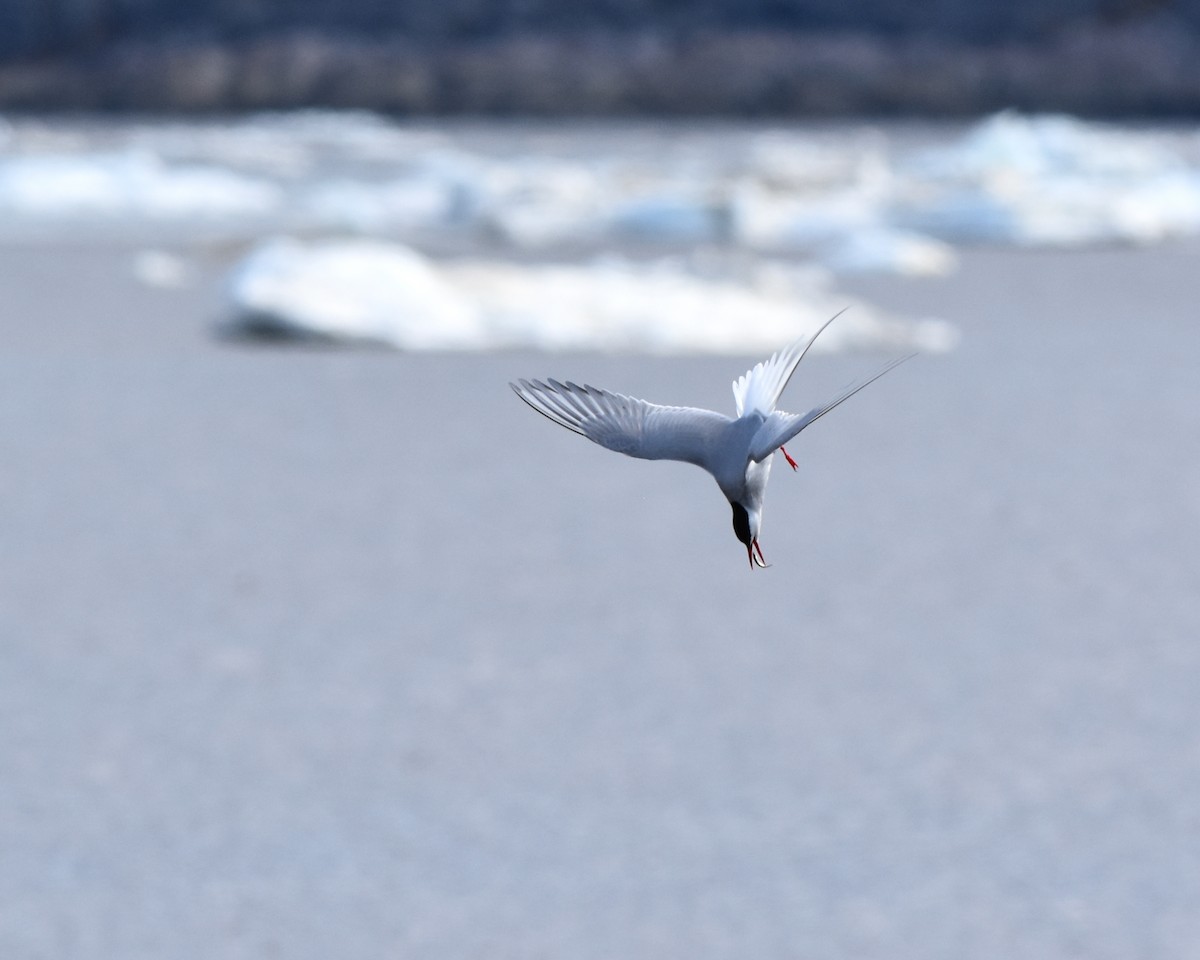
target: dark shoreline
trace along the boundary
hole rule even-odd
[[[303,107],[365,108],[403,115],[773,117],[913,116],[960,117],[1009,108],[1115,118],[1200,116],[1200,39],[1193,32],[1161,24],[1078,28],[1051,39],[979,45],[929,37],[890,38],[868,33],[792,33],[773,31],[697,32],[684,37],[653,32],[523,33],[482,40],[431,43],[390,34],[377,37],[295,30],[237,42],[192,36],[113,43],[83,55],[18,59],[0,63],[0,110],[65,110],[206,113]]]

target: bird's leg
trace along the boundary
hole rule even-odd
[[[787,452],[785,448],[781,445],[780,450],[789,466],[795,471],[797,470],[797,463]]]

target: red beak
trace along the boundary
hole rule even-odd
[[[747,548],[751,569],[757,567],[765,569],[769,566],[765,561],[761,548],[756,537]]]

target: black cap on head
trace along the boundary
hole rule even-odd
[[[738,540],[748,548],[751,546],[751,534],[748,513],[739,503],[733,502],[732,505],[733,516],[732,521],[735,534]]]

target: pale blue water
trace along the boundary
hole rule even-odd
[[[793,448],[801,472],[774,471],[762,541],[772,569],[751,574],[713,482],[692,467],[620,459],[535,417],[507,391],[513,376],[566,376],[666,402],[730,405],[729,381],[758,357],[667,359],[516,353],[457,357],[248,347],[211,338],[220,269],[179,290],[145,288],[128,275],[128,250],[62,245],[0,252],[0,810],[0,955],[16,958],[407,957],[951,958],[1196,956],[1200,935],[1197,793],[1200,789],[1200,525],[1195,250],[1186,247],[1071,253],[973,251],[951,279],[858,281],[856,290],[896,310],[959,316],[966,336],[956,353],[910,362],[807,431]],[[865,371],[873,357],[810,357],[786,395],[798,407]]]

